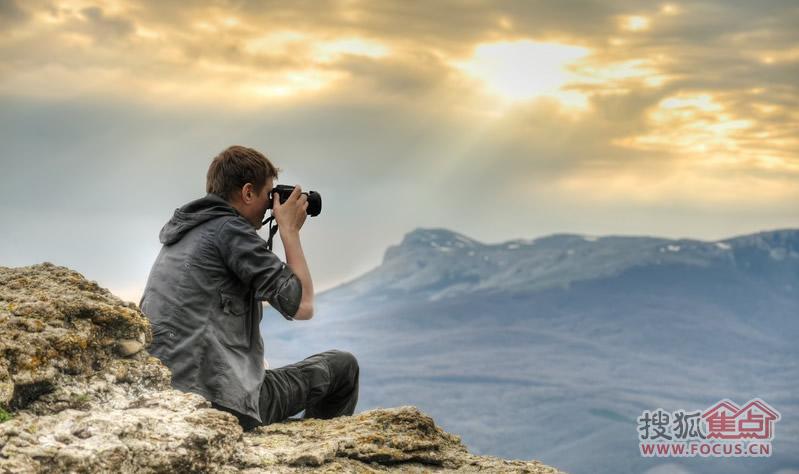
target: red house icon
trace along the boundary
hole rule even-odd
[[[702,416],[707,422],[708,430],[707,439],[771,439],[773,435],[773,424],[780,419],[780,414],[761,399],[757,398],[751,400],[741,408],[736,405],[728,399],[724,399],[704,412]]]
[[[742,408],[737,415],[738,427],[740,438],[745,439],[771,439],[773,435],[773,424],[780,419],[780,415],[770,406],[760,399],[753,399]]]
[[[739,439],[739,435],[737,427],[736,415],[741,409],[731,401],[727,399],[723,399],[714,406],[705,411],[701,416],[706,420],[708,428],[708,439],[718,438],[719,439]]]

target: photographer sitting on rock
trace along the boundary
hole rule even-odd
[[[278,170],[262,153],[246,147],[232,146],[220,153],[211,163],[207,175],[206,195],[179,208],[161,230],[159,238],[163,246],[151,270],[140,304],[151,323],[154,339],[148,351],[171,369],[174,388],[203,395],[216,408],[234,414],[245,430],[283,420],[304,410],[306,418],[328,418],[353,414],[358,398],[359,365],[350,352],[332,350],[313,355],[297,363],[274,369],[264,369],[264,348],[259,326],[263,311],[261,302],[266,301],[288,320],[307,320],[313,317],[314,292],[311,278],[298,235],[309,212],[307,196],[297,185],[284,202],[273,190]],[[286,264],[280,260],[256,231],[261,228],[266,211],[271,207],[286,254]]]

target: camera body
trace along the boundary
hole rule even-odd
[[[322,204],[321,195],[315,191],[311,191],[309,192],[303,192],[307,197],[308,206],[306,210],[308,216],[318,216],[321,212]],[[281,204],[287,200],[293,191],[295,187],[287,185],[276,185],[270,192],[271,198],[274,199],[276,193]]]

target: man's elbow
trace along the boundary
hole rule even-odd
[[[314,309],[313,304],[309,303],[301,303],[299,307],[297,312],[294,317],[295,320],[308,320],[312,319],[314,313]]]

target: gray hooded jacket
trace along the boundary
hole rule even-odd
[[[263,311],[261,301],[267,301],[287,319],[292,320],[299,307],[302,294],[301,284],[295,274],[271,251],[252,225],[221,197],[209,194],[178,209],[160,232],[160,241],[163,246],[152,268],[139,306],[151,323],[154,338],[148,351],[171,369],[173,386],[180,390],[197,393],[214,402],[260,421],[259,394],[264,375],[263,342],[259,329]]]

